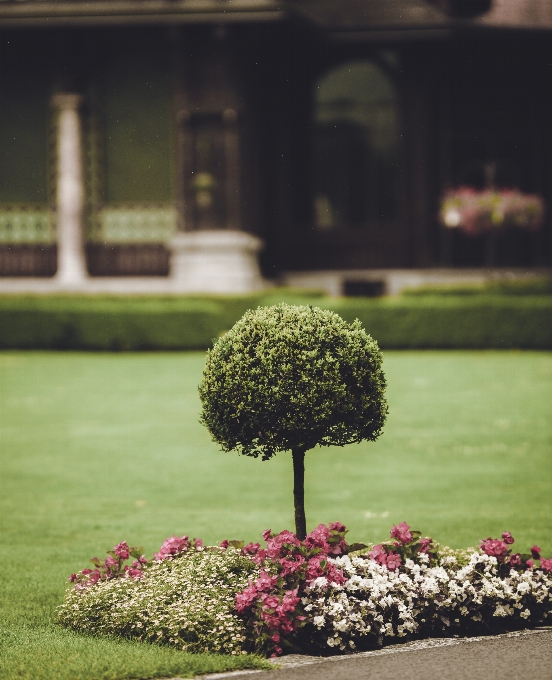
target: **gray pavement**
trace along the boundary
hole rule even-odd
[[[552,680],[552,627],[481,638],[437,639],[391,646],[380,650],[346,656],[324,658],[293,655],[278,660],[279,668],[273,671],[242,671],[204,676],[205,680],[255,680],[254,675],[263,680],[474,680],[520,680],[532,678],[540,680]]]

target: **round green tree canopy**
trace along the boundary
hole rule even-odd
[[[363,329],[359,321],[349,324],[336,313],[318,308],[280,304],[247,312],[208,352],[205,370],[199,389],[203,407],[201,420],[224,450],[236,450],[245,455],[268,459],[279,451],[294,449],[307,450],[317,445],[342,445],[363,440],[374,440],[379,436],[387,414],[387,404],[384,397],[386,383],[381,367],[382,357],[377,344]]]

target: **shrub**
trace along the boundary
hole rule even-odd
[[[386,417],[387,405],[384,398],[385,380],[381,367],[382,357],[376,342],[365,332],[358,320],[349,325],[335,313],[317,308],[282,304],[247,312],[208,352],[203,378],[199,390],[203,406],[202,421],[225,451],[236,450],[242,454],[267,460],[280,451],[291,450],[293,459],[296,532],[300,540],[306,537],[304,502],[304,459],[306,451],[316,446],[344,445],[365,440],[373,441],[379,436]]]
[[[258,575],[258,567],[238,550],[200,547],[171,554],[169,549],[158,559],[144,567],[141,578],[134,578],[128,573],[101,579],[82,587],[82,572],[71,576],[77,587],[67,592],[65,602],[57,609],[59,622],[81,632],[95,634],[112,634],[175,646],[187,651],[241,654],[246,637],[245,623],[237,614],[235,607],[235,595],[247,587],[248,579]]]
[[[457,348],[496,349],[511,348],[552,349],[552,299],[549,282],[534,284],[498,284],[485,287],[474,293],[472,288],[426,288],[422,294],[409,293],[398,298],[377,300],[357,298],[337,299],[322,298],[307,290],[302,294],[276,290],[252,296],[172,296],[103,297],[70,295],[46,296],[0,295],[0,349],[57,349],[118,351],[125,350],[178,350],[207,349],[215,338],[229,329],[248,309],[285,300],[297,304],[314,304],[334,311],[349,322],[358,318],[378,340],[380,347],[387,349]]]

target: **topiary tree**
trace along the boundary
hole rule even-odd
[[[209,351],[199,391],[203,406],[201,421],[225,451],[236,450],[241,454],[268,460],[279,451],[292,450],[296,535],[303,540],[307,534],[304,504],[304,453],[317,445],[328,446],[378,439],[388,411],[384,393],[386,383],[381,367],[382,357],[377,344],[363,329],[359,320],[349,324],[334,312],[311,307],[280,304],[247,312]]]

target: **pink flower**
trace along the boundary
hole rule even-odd
[[[549,559],[541,559],[540,564],[540,568],[544,571],[550,573],[552,573],[552,558],[547,558]]]
[[[263,608],[276,609],[280,603],[278,597],[274,595],[265,594],[262,594]]]
[[[141,568],[141,566],[147,564],[147,560],[145,556],[146,555],[142,555],[132,563],[132,567],[135,568]]]
[[[267,551],[263,549],[259,549],[256,554],[252,555],[250,558],[254,563],[260,566],[263,564],[266,559],[267,555]]]
[[[270,529],[266,529],[268,530],[263,531],[262,536],[263,540],[266,542],[268,542],[272,536],[272,533]]]
[[[220,547],[223,549],[227,549],[229,545],[229,541],[226,539],[225,539],[221,542]]]
[[[480,550],[487,555],[497,557],[498,561],[503,561],[508,552],[508,545],[504,542],[498,539],[493,539],[491,537],[480,541]]]
[[[290,552],[294,547],[298,547],[302,544],[293,533],[288,531],[282,531],[279,535],[274,536],[267,541],[267,554],[270,559],[280,559]]]
[[[510,532],[503,532],[502,536],[503,542],[509,545],[514,543],[514,539],[511,534]]]
[[[99,570],[93,570],[89,575],[89,584],[92,585],[96,584],[100,579],[101,575]]]
[[[254,585],[250,582],[248,587],[243,591],[236,595],[236,608],[238,613],[242,613],[246,609],[250,608],[251,606],[256,600],[259,594],[257,590]]]
[[[157,561],[161,561],[171,556],[186,552],[189,548],[189,540],[187,535],[180,537],[172,536],[164,541],[158,553],[154,553],[154,556]]]
[[[278,581],[278,576],[271,576],[267,573],[261,570],[259,577],[255,582],[256,589],[260,592],[268,592],[273,589],[276,585]]]
[[[531,548],[531,552],[532,556],[535,560],[539,560],[540,559],[541,549],[539,546],[535,545]]]
[[[279,562],[282,568],[282,572],[281,574],[284,578],[289,575],[293,574],[305,564],[305,560],[302,556],[298,556],[294,558],[292,557],[282,558]]]
[[[270,640],[276,643],[280,642],[281,637],[280,636],[278,633],[274,633],[271,637]]]
[[[369,554],[370,558],[380,564],[386,564],[386,552],[381,544],[378,544],[373,547]]]
[[[119,544],[114,547],[113,549],[116,555],[120,558],[124,560],[128,559],[130,556],[130,550],[125,540]]]
[[[387,554],[387,558],[386,565],[389,571],[393,571],[399,568],[402,561],[401,556],[392,552]]]
[[[338,522],[333,522],[329,524],[329,529],[333,531],[335,531],[339,533],[346,532],[346,527],[342,524]]]
[[[322,549],[322,550],[326,555],[330,549],[330,547],[328,540],[330,536],[330,532],[324,524],[321,524],[306,536],[304,543],[309,549],[316,548]]]
[[[401,543],[406,544],[412,540],[412,535],[410,531],[410,526],[405,523],[407,522],[401,522],[398,526],[394,525],[390,533],[391,537],[398,539]]]
[[[516,554],[511,555],[508,562],[509,566],[513,568],[520,566],[521,562],[520,554],[516,552]]]
[[[141,578],[143,576],[143,572],[139,569],[129,567],[125,567],[124,571],[125,571],[130,578],[137,579]]]
[[[260,548],[260,544],[258,543],[250,543],[242,547],[241,551],[243,555],[245,555],[249,554],[254,555],[258,552]]]
[[[527,569],[533,569],[534,565],[534,561],[532,559],[528,559],[526,563]]]
[[[430,550],[432,546],[433,540],[430,538],[422,538],[419,542],[419,552],[422,553],[428,553]]]
[[[74,572],[73,574],[71,574],[68,580],[71,582],[74,582],[76,580],[77,576]]]
[[[108,568],[115,567],[119,564],[117,560],[112,557],[113,556],[108,555],[105,560],[105,567]]]

